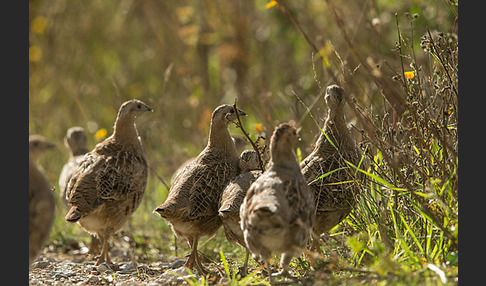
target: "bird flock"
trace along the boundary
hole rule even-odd
[[[247,113],[233,105],[224,104],[215,108],[212,114],[207,145],[196,157],[186,162],[174,173],[167,198],[152,210],[168,223],[176,236],[186,239],[191,249],[184,266],[204,275],[208,272],[198,255],[198,243],[202,236],[212,237],[222,225],[228,242],[239,244],[247,250],[241,274],[247,275],[249,254],[259,263],[266,266],[270,282],[277,276],[290,276],[289,265],[292,258],[303,254],[306,249],[319,251],[320,236],[341,222],[352,211],[359,193],[360,175],[351,166],[357,166],[360,161],[360,152],[348,128],[343,109],[346,101],[344,90],[336,84],[327,87],[324,98],[328,108],[327,116],[313,150],[300,164],[294,151],[298,137],[295,122],[284,122],[275,127],[270,139],[268,153],[248,149],[239,154],[234,139],[229,133],[228,126]],[[59,176],[60,195],[67,208],[65,223],[76,223],[93,236],[88,253],[95,254],[96,266],[105,263],[115,269],[119,266],[111,261],[109,253],[109,238],[120,230],[141,204],[147,184],[148,166],[144,149],[135,122],[138,117],[152,108],[140,100],[131,99],[120,106],[113,128],[113,134],[95,146],[94,150],[88,151],[86,135],[81,127],[68,128],[64,143],[71,153]],[[36,160],[46,151],[56,146],[42,136],[36,134],[29,137],[29,267],[38,255],[48,238],[54,217],[55,203],[53,191]],[[280,272],[272,274],[270,260],[274,254],[280,255]],[[260,156],[268,162],[263,171],[259,165]]]

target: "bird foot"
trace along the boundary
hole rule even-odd
[[[301,282],[299,278],[294,276],[290,274],[287,270],[284,269],[276,273],[272,273],[271,278],[272,283],[276,281],[274,279],[278,278],[282,278],[285,280],[289,279],[296,283],[298,283],[300,284]]]
[[[100,265],[104,262],[105,262],[105,258],[101,255],[98,255],[94,256],[95,261],[96,259],[95,266],[99,266]]]
[[[102,264],[102,263],[106,263],[112,270],[119,270],[120,266],[120,265],[111,261],[109,258],[107,261],[103,255],[99,255],[94,257],[95,261],[96,259],[95,266],[98,266]]]
[[[247,267],[242,266],[237,268],[239,269],[239,270],[237,274],[238,274],[242,277],[246,277],[248,273],[247,271]]]
[[[201,265],[196,265],[197,270],[200,274],[204,276],[205,275],[209,274],[210,272],[209,270]]]
[[[205,275],[209,273],[209,270],[202,266],[200,262],[197,260],[193,254],[188,254],[190,255],[186,255],[187,259],[184,265],[184,267],[188,268],[192,270],[196,269],[199,273],[201,275]]]
[[[195,265],[196,265],[195,260],[193,255],[189,254],[190,255],[186,255],[187,259],[183,266],[186,268],[188,268],[192,270],[194,269]]]

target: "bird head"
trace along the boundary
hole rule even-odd
[[[225,126],[232,122],[234,122],[237,118],[237,117],[234,106],[226,104],[225,104],[218,106],[213,112],[212,117],[212,121],[220,121],[224,122]],[[246,116],[247,114],[243,110],[237,109],[238,115],[239,116]]]
[[[53,143],[48,141],[47,140],[44,136],[36,134],[29,136],[29,156],[31,160],[36,161],[38,157],[46,151],[50,149],[52,149],[57,146]]]
[[[128,101],[127,101],[122,104],[119,110],[118,117],[133,116],[131,117],[136,118],[143,113],[147,111],[153,111],[153,109],[149,106],[143,102],[137,99],[133,99]]]
[[[87,137],[85,132],[83,128],[81,127],[76,126],[68,129],[67,133],[64,139],[64,143],[66,147],[70,149],[73,153],[77,153],[79,151],[85,150],[87,145]]]
[[[327,87],[326,92],[324,99],[325,98],[326,103],[330,109],[334,109],[339,107],[343,107],[345,103],[344,90],[339,86],[334,84]]]

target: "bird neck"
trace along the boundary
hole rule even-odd
[[[229,132],[227,124],[221,123],[217,123],[211,122],[209,134],[208,145],[207,145],[209,149],[217,149],[231,156],[235,157],[239,157],[237,151],[236,146]]]
[[[288,147],[284,148],[279,148],[278,146],[274,148],[271,148],[271,159],[269,165],[271,167],[275,166],[287,168],[291,169],[292,168],[300,168],[298,162],[297,157],[293,149]]]
[[[72,150],[71,157],[75,157],[78,156],[83,155],[88,152],[90,151],[85,147],[81,147],[83,148],[76,148]]]
[[[347,136],[348,132],[344,115],[341,111],[336,111],[334,112],[330,111],[325,121],[324,125],[322,129],[332,142],[337,146],[339,146],[341,142],[343,137]],[[326,149],[330,147],[334,148],[327,139],[325,135],[321,131],[321,133],[316,143],[315,151],[320,151]]]
[[[115,123],[113,136],[115,140],[123,144],[132,146],[136,148],[142,147],[140,141],[138,137],[138,132],[136,127],[134,118],[119,118]]]

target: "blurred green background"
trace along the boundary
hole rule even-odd
[[[308,44],[287,16],[274,7],[266,9],[267,0],[243,1],[132,1],[89,1],[39,0],[29,2],[29,134],[40,133],[59,144],[57,155],[46,156],[42,162],[52,181],[56,180],[62,164],[68,157],[61,140],[69,127],[77,125],[86,128],[92,148],[97,141],[94,135],[100,129],[105,128],[110,136],[117,111],[121,103],[132,98],[142,99],[156,111],[139,118],[138,125],[149,162],[163,178],[167,178],[186,159],[197,154],[206,144],[210,115],[215,107],[223,103],[231,104],[238,98],[238,105],[250,115],[243,120],[250,134],[256,134],[255,123],[262,123],[266,134],[271,134],[274,125],[292,118],[302,125],[301,146],[304,151],[312,144],[318,129],[313,120],[305,114],[305,108],[293,93],[297,94],[312,110],[315,118],[321,118],[325,113],[325,104],[322,99],[313,105],[328,84],[334,83]],[[395,12],[402,23],[402,33],[411,35],[406,13],[420,15],[414,23],[415,45],[420,49],[419,37],[425,33],[427,27],[432,30],[449,31],[455,27],[455,16],[447,1],[391,1],[387,0],[371,1],[354,0],[338,3],[353,41],[370,61],[385,65],[384,74],[399,73],[400,60],[394,50],[397,39]],[[358,94],[349,94],[363,106],[371,106],[378,111],[384,106],[379,90],[353,58],[325,2],[320,0],[304,1],[286,1],[311,39],[327,60],[327,64],[337,74],[342,73],[336,52],[348,68],[355,68],[353,80],[363,91]],[[350,113],[347,119],[355,123],[354,115]],[[232,133],[241,134],[238,130],[232,129]]]
[[[387,108],[380,88],[370,78],[369,74],[352,54],[326,1],[319,0],[297,1],[284,1],[318,50],[322,61],[289,18],[276,7],[267,7],[268,0],[208,1],[169,0],[165,1],[89,1],[37,0],[29,2],[29,134],[40,133],[58,145],[57,149],[39,160],[52,184],[57,187],[58,176],[69,155],[62,141],[68,127],[81,126],[87,131],[90,148],[110,134],[120,103],[132,98],[141,99],[155,110],[144,115],[136,121],[151,170],[144,200],[129,224],[136,235],[159,239],[150,241],[161,249],[170,249],[172,234],[165,221],[151,212],[167,196],[167,190],[156,175],[170,184],[170,177],[180,164],[199,153],[206,144],[211,113],[218,104],[236,102],[249,115],[243,119],[244,127],[255,138],[258,134],[269,136],[278,123],[293,119],[301,126],[299,146],[305,158],[320,130],[297,96],[310,108],[320,126],[327,109],[321,97],[327,85],[335,83],[325,68],[332,69],[340,80],[351,73],[355,88],[347,94],[359,105],[381,114]],[[398,39],[397,20],[408,48],[416,52],[416,59],[404,58],[406,68],[411,62],[426,63],[429,57],[421,52],[420,37],[428,31],[457,32],[457,1],[412,0],[404,1],[380,0],[352,0],[348,1],[332,1],[342,17],[351,40],[369,65],[378,67],[385,79],[401,74],[401,61],[396,49]],[[88,236],[76,225],[69,225],[63,221],[65,210],[58,200],[58,213],[50,241],[80,237],[87,242]],[[362,139],[359,131],[361,127],[354,114],[346,107],[347,117],[358,142]],[[242,136],[242,132],[231,125],[230,133]],[[424,63],[423,69],[432,73],[433,66]],[[264,131],[257,130],[260,123]]]

